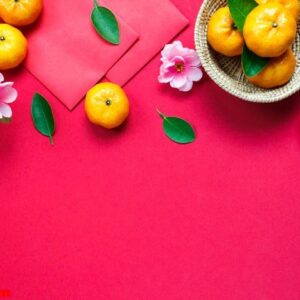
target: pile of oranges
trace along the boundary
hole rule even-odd
[[[209,22],[207,36],[208,42],[213,49],[219,53],[231,57],[241,55],[243,51],[244,43],[254,53],[259,57],[269,58],[269,63],[263,70],[253,77],[248,77],[248,80],[254,84],[263,88],[272,88],[284,85],[290,80],[294,73],[296,65],[296,59],[291,49],[291,47],[296,37],[297,31],[297,22],[299,17],[300,5],[298,0],[255,0],[258,4],[249,14],[244,22],[243,32],[240,32],[234,22],[228,6],[221,8],[214,13]]]
[[[0,70],[6,70],[14,68],[20,65],[25,58],[27,53],[27,40],[23,34],[17,27],[29,25],[36,21],[42,10],[43,5],[42,0],[0,0],[0,17],[5,23],[0,23]]]

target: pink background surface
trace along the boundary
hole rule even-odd
[[[14,123],[0,126],[1,187],[0,234],[0,289],[11,289],[12,299],[109,300],[203,300],[300,300],[300,199],[300,109],[299,94],[280,103],[268,105],[246,103],[227,94],[215,85],[207,76],[188,94],[183,94],[157,83],[159,60],[159,55],[125,87],[132,104],[131,115],[124,127],[110,132],[91,126],[85,118],[82,103],[71,113],[27,72],[17,72],[8,76],[15,81],[20,94],[19,100],[14,105]],[[48,140],[34,131],[30,116],[31,97],[36,90],[45,95],[52,104],[56,119],[57,129],[54,148],[50,146]],[[172,143],[163,135],[160,118],[156,115],[155,106],[167,115],[179,115],[191,122],[197,130],[198,139],[194,144],[182,146]],[[173,0],[193,24],[200,2],[192,0],[185,1]],[[191,26],[178,37],[186,46],[193,47],[193,26]]]

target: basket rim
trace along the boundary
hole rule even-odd
[[[201,20],[203,12],[208,2],[215,0],[204,0],[201,6],[196,19],[194,31],[194,37],[195,47],[201,61],[201,64],[205,71],[209,76],[217,85],[230,94],[240,99],[251,102],[262,103],[272,103],[280,101],[285,99],[296,93],[300,90],[300,82],[292,87],[289,91],[276,95],[272,95],[272,97],[268,100],[257,95],[257,93],[250,93],[240,92],[236,93],[226,85],[223,84],[223,80],[221,80],[217,73],[216,73],[210,68],[209,64],[203,57],[203,52],[204,47],[201,46],[200,37],[200,33],[203,28],[201,25]],[[276,89],[280,89],[281,87],[267,90],[263,89],[260,90],[264,91],[276,91]],[[224,73],[230,80],[234,80]]]

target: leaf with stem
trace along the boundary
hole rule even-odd
[[[49,104],[46,99],[42,96],[40,94],[36,93],[33,98],[31,110],[33,122],[36,129],[42,134],[49,137],[51,145],[52,143],[53,145],[53,136],[55,129],[55,125],[52,110]]]
[[[97,0],[94,0],[94,8],[92,12],[91,19],[94,26],[99,35],[108,42],[112,44],[116,45],[120,44],[120,31],[118,22],[115,16],[112,11],[105,7],[101,6],[99,6]]]
[[[195,133],[191,125],[184,120],[180,118],[176,117],[168,117],[166,116],[157,109],[157,111],[160,116],[163,120],[163,128],[166,135],[173,141],[180,144],[185,144],[192,143],[195,139]]]

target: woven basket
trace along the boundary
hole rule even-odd
[[[268,103],[279,101],[288,97],[300,90],[300,22],[298,22],[298,27],[296,40],[293,46],[293,51],[296,55],[297,59],[297,64],[295,73],[290,81],[284,86],[272,89],[262,89],[249,83],[242,71],[240,57],[230,58],[217,53],[208,45],[207,38],[207,29],[209,20],[213,13],[219,8],[227,5],[227,0],[204,0],[204,1],[198,15],[195,27],[195,41],[196,49],[206,72],[214,81],[218,85],[226,91],[235,96],[241,99],[253,102]]]

